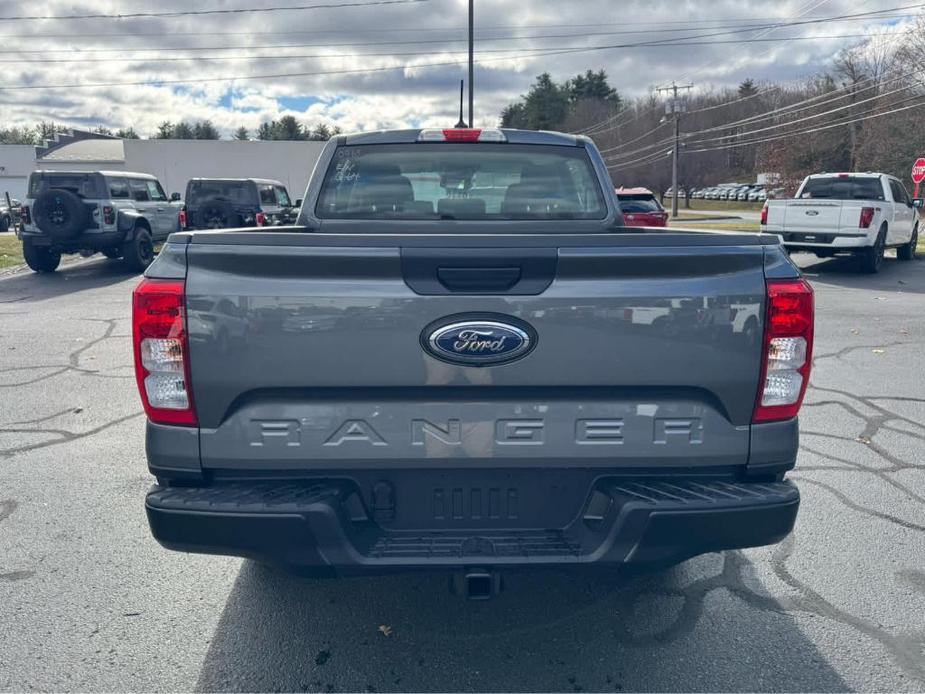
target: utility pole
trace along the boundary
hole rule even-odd
[[[469,83],[468,94],[468,103],[469,127],[475,128],[474,119],[474,20],[474,0],[469,0],[468,15],[469,34],[468,53],[468,79]]]
[[[672,163],[672,218],[678,218],[678,202],[679,198],[678,179],[680,144],[680,121],[682,113],[686,110],[686,105],[679,98],[678,94],[679,90],[687,90],[692,89],[693,85],[678,85],[674,82],[670,87],[658,88],[657,92],[672,91],[672,97],[666,106],[666,115],[673,115],[675,128]]]

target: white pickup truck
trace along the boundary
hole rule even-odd
[[[898,179],[882,173],[825,173],[808,176],[801,185],[794,199],[767,200],[761,214],[761,231],[780,235],[788,251],[809,251],[823,258],[846,252],[856,254],[865,272],[875,273],[880,269],[886,248],[896,247],[899,260],[910,260],[914,258],[918,235],[918,215],[911,197]]]

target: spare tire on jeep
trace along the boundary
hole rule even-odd
[[[76,194],[68,190],[56,188],[49,188],[39,193],[33,206],[33,215],[38,228],[53,238],[59,240],[68,240],[77,236],[90,224],[90,211],[81,198]]]
[[[234,228],[243,226],[243,220],[240,214],[235,211],[234,205],[226,200],[213,198],[204,200],[200,203],[198,226],[208,229],[217,229]]]

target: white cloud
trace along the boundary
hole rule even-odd
[[[161,121],[210,119],[227,134],[242,125],[254,131],[260,122],[291,113],[304,120],[336,123],[345,130],[443,124],[456,121],[458,81],[467,73],[464,65],[425,67],[428,63],[456,61],[465,57],[467,0],[430,0],[415,4],[326,10],[208,15],[173,18],[69,20],[6,22],[0,28],[0,60],[6,61],[2,86],[192,80],[191,84],[4,91],[4,123],[11,125],[50,119],[76,125],[132,126],[142,134],[151,134]],[[849,21],[729,34],[733,27],[799,17],[809,18],[871,11],[851,0],[786,0],[771,4],[761,0],[686,1],[641,0],[619,3],[606,0],[512,2],[508,0],[480,0],[477,4],[477,57],[492,59],[476,67],[477,123],[494,124],[501,108],[527,90],[535,75],[546,70],[559,80],[587,69],[604,68],[623,95],[643,94],[653,85],[684,78],[705,89],[736,84],[747,77],[763,80],[791,80],[822,70],[848,39],[668,47],[641,47],[549,56],[529,56],[529,49],[610,45],[717,33],[716,39],[756,36],[772,38],[866,33],[875,26],[871,21]],[[165,0],[155,5],[139,0],[48,0],[24,6],[23,14],[77,14],[85,11],[119,13],[237,7],[248,6],[239,0],[203,0],[201,5]],[[404,69],[348,74],[306,74],[396,66]],[[290,75],[286,77],[243,79],[254,75]],[[66,62],[11,63],[28,59]],[[417,55],[370,55],[413,52]]]

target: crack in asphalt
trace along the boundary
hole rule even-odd
[[[0,434],[7,433],[35,433],[56,435],[61,438],[28,445],[4,449],[0,449],[0,457],[9,457],[16,454],[62,444],[89,437],[129,420],[142,416],[144,412],[136,412],[107,422],[101,425],[83,432],[73,432],[62,429],[45,429],[41,428],[27,429],[10,429],[0,428]]]
[[[70,413],[75,413],[75,408],[70,407],[52,414],[29,420],[23,420],[10,422],[2,426],[12,427],[27,425],[33,425],[52,420]]]
[[[848,400],[849,404],[839,400],[825,400],[807,404],[808,408],[824,406],[838,406],[864,423],[863,429],[853,438],[802,429],[800,434],[838,440],[863,446],[887,463],[885,467],[875,468],[838,456],[830,452],[817,450],[803,443],[800,448],[825,460],[846,465],[857,471],[873,475],[920,505],[925,505],[925,498],[891,476],[895,473],[907,470],[923,470],[925,466],[906,461],[887,450],[877,442],[875,437],[884,429],[925,442],[925,437],[915,433],[889,426],[890,421],[902,421],[924,431],[922,424],[874,402],[876,400],[899,400],[899,398],[890,398],[878,396],[862,396],[838,389],[813,386],[812,390],[839,395]],[[849,401],[855,401],[877,414],[866,415]],[[905,397],[900,401],[925,404],[925,399]],[[876,515],[876,511],[867,509],[872,515]],[[804,469],[798,466],[798,470]]]
[[[791,479],[803,482],[826,490],[847,507],[860,513],[896,524],[911,530],[925,532],[925,526],[902,519],[887,513],[868,508],[854,502],[841,492],[832,486],[822,482],[798,475],[790,475]]]
[[[633,633],[629,627],[630,620],[617,620],[615,635],[619,642],[635,646],[649,646],[669,643],[693,632],[703,612],[706,595],[718,589],[725,589],[760,611],[784,614],[788,613],[777,598],[757,593],[745,584],[744,569],[752,563],[739,551],[728,551],[723,553],[723,567],[719,574],[700,579],[681,587],[656,587],[636,586],[636,590],[624,591],[618,601],[624,609],[630,610],[640,597],[647,595],[659,597],[678,597],[684,601],[674,621],[666,627],[656,632],[642,635]]]
[[[80,358],[83,353],[108,339],[127,337],[114,332],[120,318],[112,318],[102,319],[88,318],[79,320],[87,322],[99,322],[107,325],[103,335],[92,339],[71,352],[67,356],[68,364],[46,364],[0,368],[0,374],[43,369],[56,369],[49,373],[24,381],[0,384],[0,389],[21,387],[35,384],[50,379],[67,372],[75,372],[92,377],[114,379],[133,379],[135,375],[127,375],[106,373],[106,370],[90,369],[80,366]],[[115,367],[112,371],[128,367]]]
[[[839,360],[843,357],[852,352],[867,349],[880,349],[901,346],[918,346],[919,343],[915,341],[902,340],[885,343],[879,343],[871,345],[859,345],[847,346],[835,352],[813,355],[813,367],[819,361],[827,359],[834,359]]]
[[[925,645],[925,632],[921,632],[892,635],[885,630],[863,619],[836,607],[817,592],[794,577],[786,566],[786,562],[792,555],[796,542],[796,534],[791,534],[776,547],[772,559],[772,567],[777,577],[800,594],[797,598],[789,598],[792,606],[812,613],[819,617],[848,626],[880,642],[904,673],[908,676],[921,682],[925,682],[925,660],[922,656]]]

